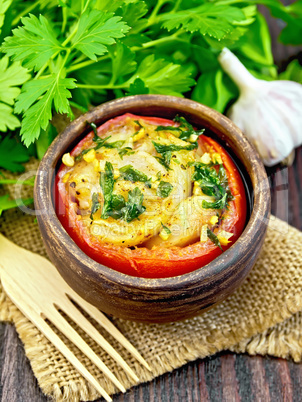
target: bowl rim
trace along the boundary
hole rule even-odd
[[[158,290],[158,291],[173,288],[178,289],[184,287],[189,288],[206,278],[217,278],[228,267],[223,267],[223,260],[237,261],[239,256],[244,261],[244,250],[248,251],[249,243],[257,241],[257,231],[252,229],[256,226],[267,225],[270,211],[270,196],[269,185],[264,166],[257,152],[237,126],[230,120],[220,113],[206,106],[189,99],[166,95],[136,95],[113,100],[102,104],[81,115],[67,126],[64,131],[57,136],[48,149],[39,166],[36,177],[34,192],[34,201],[36,210],[47,211],[47,219],[41,219],[42,214],[37,216],[38,222],[43,221],[43,225],[56,237],[60,237],[60,242],[66,245],[65,249],[71,255],[77,255],[77,259],[85,268],[85,275],[90,270],[112,282],[117,282],[121,285],[134,288]],[[138,109],[143,102],[148,102],[157,106],[161,105],[170,109],[178,109],[181,113],[181,108],[185,106],[192,113],[192,117],[198,114],[201,121],[208,116],[214,117],[217,127],[211,126],[211,131],[219,133],[227,132],[231,137],[227,137],[228,143],[236,140],[245,152],[249,152],[249,158],[245,161],[238,157],[245,167],[246,162],[252,170],[248,174],[252,182],[254,201],[249,219],[241,235],[231,247],[206,265],[186,274],[164,278],[148,278],[136,277],[122,273],[97,262],[85,254],[77,245],[69,235],[57,217],[53,203],[52,194],[54,182],[55,169],[64,153],[77,142],[87,128],[87,122],[104,122],[127,112],[141,114],[130,110],[134,108]],[[70,140],[71,132],[76,139]],[[147,115],[144,110],[141,115]],[[109,113],[111,117],[104,117]],[[185,112],[185,116],[191,113]],[[61,147],[58,153],[57,147]],[[47,174],[52,171],[52,175]],[[179,112],[175,110],[175,114]]]

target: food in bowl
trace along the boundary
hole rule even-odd
[[[217,141],[203,134],[203,130],[197,130],[181,116],[175,116],[174,121],[156,117],[145,117],[127,113],[110,120],[93,130],[81,140],[71,152],[63,154],[62,163],[56,176],[56,212],[62,224],[74,241],[89,257],[102,264],[128,275],[147,278],[157,278],[172,277],[190,272],[207,264],[231,246],[243,231],[246,220],[246,203],[245,190],[240,174],[228,153]]]

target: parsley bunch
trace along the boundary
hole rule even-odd
[[[22,165],[31,155],[41,158],[57,133],[52,123],[55,114],[65,114],[72,120],[74,107],[84,113],[91,106],[126,95],[153,93],[186,96],[223,112],[227,105],[239,95],[232,81],[222,72],[216,56],[224,46],[229,47],[258,78],[277,79],[277,71],[272,57],[270,36],[265,19],[257,10],[257,4],[265,4],[275,17],[284,21],[285,25],[279,38],[284,44],[301,45],[302,32],[301,19],[302,11],[298,1],[285,7],[279,0],[248,0],[244,1],[232,0],[77,0],[2,0],[0,6],[0,41],[1,45],[0,66],[0,132],[5,133],[0,138],[0,168],[22,171]],[[286,77],[300,80],[299,66],[295,66],[295,73]],[[168,168],[170,152],[162,153],[162,161]]]

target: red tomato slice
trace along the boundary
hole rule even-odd
[[[144,247],[138,247],[134,249],[113,245],[103,244],[100,240],[89,233],[77,216],[74,202],[69,198],[62,180],[64,165],[62,165],[56,177],[55,190],[55,204],[57,214],[63,226],[71,237],[84,253],[96,261],[122,273],[138,277],[151,278],[161,278],[181,275],[195,270],[207,264],[223,252],[209,240],[205,243],[198,242],[185,247],[160,248],[148,249]],[[234,198],[229,204],[229,208],[224,214],[222,229],[228,232],[234,233],[229,244],[222,247],[226,251],[237,239],[243,231],[246,219],[246,200],[244,186],[240,174],[232,160],[224,148],[211,138],[202,135],[199,139],[199,145],[206,151],[212,148],[221,155],[228,179],[230,188]],[[98,134],[101,135],[107,131],[108,127],[121,122],[128,117],[135,119],[142,119],[157,125],[174,125],[173,121],[160,118],[136,116],[131,114],[126,114],[110,120],[98,128]],[[77,154],[92,141],[93,133],[89,133],[73,150],[71,154]]]

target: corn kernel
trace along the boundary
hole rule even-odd
[[[211,220],[209,221],[211,225],[215,225],[218,221],[218,217],[217,216],[213,216],[209,219]]]
[[[66,173],[63,178],[62,181],[64,183],[66,183],[67,182],[70,175],[70,171],[69,173]]]
[[[229,241],[229,237],[230,239],[233,235],[233,233],[227,232],[223,230],[221,230],[217,235],[218,240],[220,241],[221,245],[226,245],[232,241]]]
[[[113,171],[114,175],[114,179],[116,179],[120,177],[120,174],[118,170],[114,169],[114,173]]]
[[[201,231],[200,238],[200,242],[201,242],[205,243],[208,239],[207,231],[208,227],[207,224],[206,224],[202,226]]]
[[[137,132],[139,133],[137,133],[132,137],[133,141],[134,142],[135,142],[141,139],[145,136],[145,130],[143,127]]]
[[[99,161],[96,159],[94,159],[92,163],[93,163],[94,170],[97,172],[99,171]]]
[[[96,153],[95,149],[90,149],[87,153],[83,155],[83,159],[88,163],[92,162],[94,161],[96,157]]]
[[[220,154],[218,153],[213,153],[212,155],[212,159],[213,163],[223,164],[223,162]]]
[[[62,161],[64,165],[70,167],[74,166],[75,160],[74,162],[74,157],[71,156],[70,153],[65,153],[62,158]]]
[[[199,136],[196,134],[191,134],[189,138],[190,143],[191,142],[195,142],[198,138]]]
[[[193,195],[203,195],[202,189],[200,187],[197,182],[194,182]]]
[[[159,234],[159,237],[163,240],[165,241],[168,240],[169,236],[170,238],[171,233],[170,233],[166,230],[164,229],[163,228]]]
[[[211,158],[209,154],[210,153],[204,153],[200,159],[201,162],[205,164],[209,164],[211,162]]]

